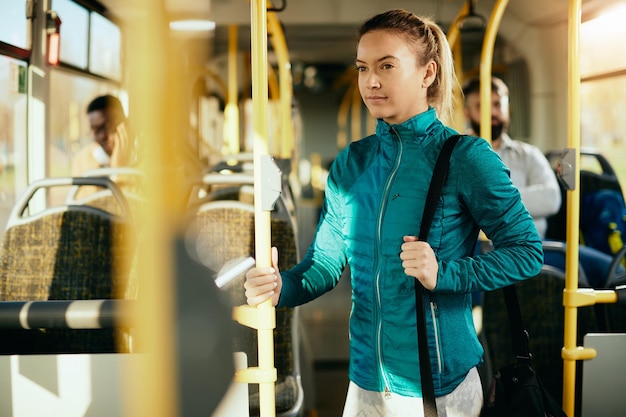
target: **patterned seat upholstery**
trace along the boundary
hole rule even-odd
[[[226,262],[244,257],[254,256],[254,208],[252,204],[235,201],[212,201],[197,208],[194,226],[195,244],[199,259],[212,270],[219,271]],[[301,413],[303,401],[298,355],[297,308],[277,308],[276,313],[276,325],[274,336],[275,365],[278,377],[276,384],[276,415],[281,416],[295,416]],[[287,269],[296,264],[298,259],[295,234],[289,222],[282,218],[273,217],[271,221],[272,244],[278,247],[279,255],[279,269]],[[256,331],[244,326],[235,326],[234,350],[245,352],[248,357],[248,366],[258,366]],[[243,276],[226,288],[224,295],[233,306],[242,305],[246,303],[243,285],[244,280]],[[258,384],[251,384],[249,388],[250,396],[250,416],[259,416]]]
[[[28,215],[30,201],[37,191],[59,185],[63,186],[72,185],[72,179],[57,178],[34,182],[26,191],[22,199],[16,204],[4,234],[0,251],[0,301],[15,301],[76,300],[125,298],[129,276],[129,267],[134,250],[134,229],[128,218],[124,218],[90,206],[74,205],[50,207]],[[73,353],[126,351],[123,343],[124,333],[121,329],[34,329],[30,330],[0,330],[0,353]],[[111,186],[110,181],[97,179],[97,185]]]
[[[564,322],[563,291],[565,287],[565,277],[561,271],[547,267],[538,276],[516,284],[516,291],[518,296],[523,323],[529,334],[530,340],[529,348],[532,355],[532,364],[544,385],[558,402],[562,397],[563,375],[563,363],[561,352],[563,346]],[[484,293],[483,318],[483,327],[492,365],[495,370],[514,361],[508,317],[503,291],[498,290]],[[578,329],[577,342],[580,347],[584,335],[597,329],[596,315],[592,307],[578,308]],[[579,288],[590,287],[583,279],[579,279]],[[578,372],[577,386],[581,383],[580,372]],[[578,370],[582,369],[579,361]]]

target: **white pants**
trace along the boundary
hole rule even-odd
[[[422,398],[414,397],[407,397],[392,393],[390,398],[386,398],[384,393],[365,390],[350,382],[342,417],[423,417],[423,403]],[[481,381],[477,368],[472,368],[462,383],[450,394],[436,398],[438,417],[479,417],[483,403],[483,394]]]

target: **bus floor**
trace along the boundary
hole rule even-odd
[[[350,278],[346,272],[341,279],[337,287],[315,300],[300,307],[302,356],[302,360],[306,361],[312,375],[302,374],[305,400],[306,417],[340,417],[342,412],[349,381],[348,376],[349,345],[348,334],[348,324],[351,302]]]

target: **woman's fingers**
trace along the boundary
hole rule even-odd
[[[245,284],[244,285],[245,290],[245,294],[248,304],[253,305],[259,304],[275,294],[275,290],[278,285],[278,280],[274,268],[254,268],[247,272]]]

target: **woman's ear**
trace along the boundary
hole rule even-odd
[[[425,69],[424,77],[422,83],[422,88],[426,89],[430,87],[430,86],[435,80],[437,73],[437,65],[435,61],[431,60],[430,62],[426,64]]]

